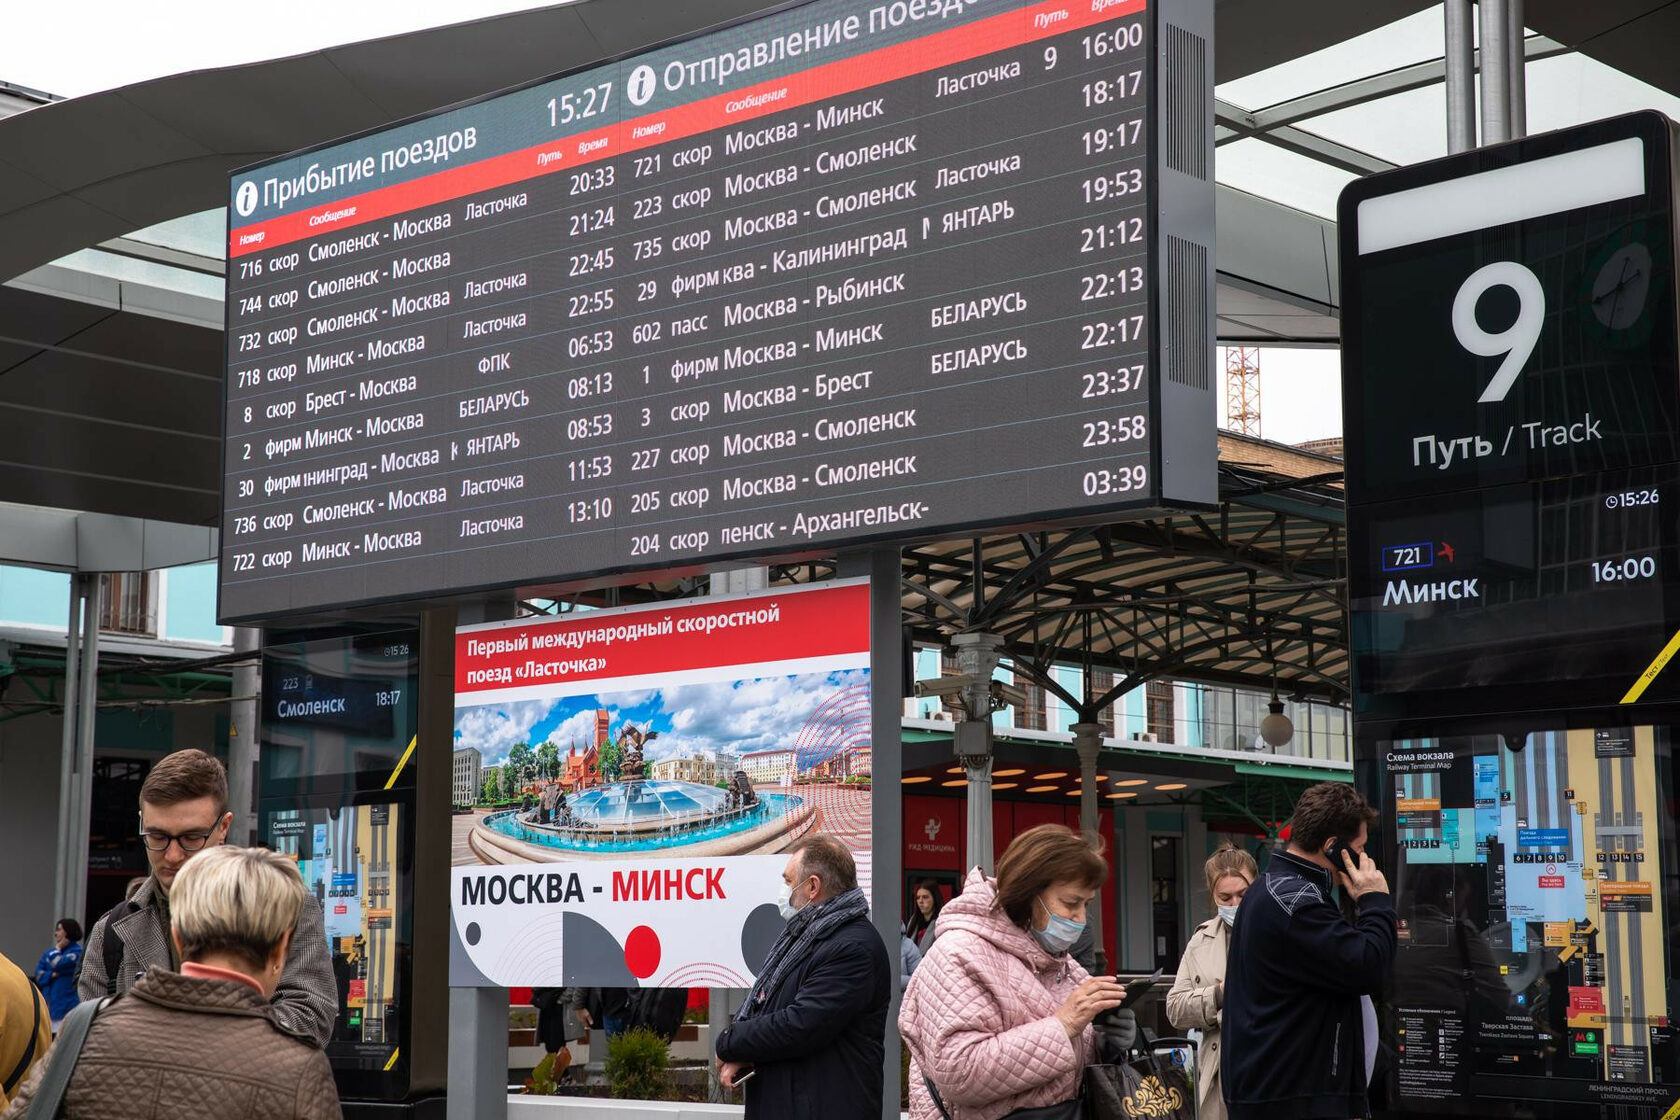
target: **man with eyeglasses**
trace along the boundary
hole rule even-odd
[[[181,962],[170,932],[169,892],[178,872],[195,853],[226,842],[232,821],[225,770],[219,760],[194,748],[166,755],[149,773],[140,790],[139,831],[152,873],[129,890],[127,898],[98,920],[86,941],[78,992],[83,1001],[124,993],[152,966],[179,972]],[[337,991],[318,900],[307,895],[288,949],[285,965],[271,1001],[276,1021],[284,1031],[318,1047],[326,1046],[338,1011]]]

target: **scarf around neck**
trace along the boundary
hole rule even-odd
[[[789,920],[768,954],[757,981],[742,1008],[735,1017],[736,1021],[747,1019],[763,1012],[772,996],[794,966],[840,928],[860,916],[868,917],[868,902],[860,888],[853,888],[819,904],[807,905]]]

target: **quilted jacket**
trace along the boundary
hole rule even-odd
[[[921,962],[904,995],[898,1024],[912,1056],[909,1082],[912,1120],[940,1120],[923,1083],[924,1072],[937,1088],[953,1120],[995,1120],[1016,1109],[1048,1106],[1076,1096],[1083,1067],[1096,1059],[1096,1034],[1089,1026],[1073,1041],[1054,1012],[1089,974],[1067,954],[1052,956],[995,906],[996,883],[977,869],[970,873],[962,894],[944,907],[939,917],[939,937]]]
[[[232,981],[186,977],[154,967],[95,1020],[73,1073],[60,1116],[74,1120],[342,1120],[329,1062],[323,1052],[283,1031],[268,1000],[249,986]],[[41,1061],[0,1120],[21,1118],[50,1063]]]
[[[321,1048],[328,1043],[337,1016],[338,996],[319,902],[312,895],[306,895],[273,1001],[276,1021],[283,1031]],[[123,944],[122,971],[116,978],[115,994],[125,993],[152,966],[168,969],[171,964],[167,928],[157,901],[157,881],[149,876],[139,883],[119,910],[100,918],[86,939],[78,989],[82,1001],[101,997],[108,993],[108,969],[105,957],[107,923]]]
[[[1226,1114],[1219,1078],[1222,1014],[1216,988],[1225,979],[1229,944],[1229,927],[1217,916],[1202,924],[1191,937],[1176,973],[1175,981],[1166,999],[1167,1015],[1172,1025],[1180,1030],[1202,1030],[1203,1038],[1196,1057],[1198,1109],[1197,1120],[1225,1120]]]

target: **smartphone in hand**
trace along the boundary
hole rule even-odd
[[[1343,860],[1343,852],[1351,857],[1352,865],[1357,868],[1360,864],[1361,855],[1337,838],[1333,838],[1327,847],[1325,853],[1330,861],[1335,874],[1346,876],[1347,872],[1347,865]]]
[[[1123,1009],[1130,1008],[1161,980],[1164,970],[1157,969],[1152,975],[1129,982],[1126,986],[1126,997],[1119,1006]]]

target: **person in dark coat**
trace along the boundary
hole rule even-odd
[[[800,839],[790,850],[780,905],[788,924],[769,953],[740,1013],[717,1037],[719,1080],[729,1090],[751,1071],[745,1083],[747,1120],[865,1120],[882,1115],[884,1035],[891,994],[891,969],[886,947],[872,924],[850,852],[835,838],[817,833]]]
[[[1275,853],[1262,877],[1246,893],[1231,935],[1222,1007],[1224,1047],[1219,1071],[1229,1120],[1346,1120],[1368,1116],[1368,1089],[1376,1053],[1376,1021],[1371,997],[1379,993],[1395,961],[1398,926],[1386,878],[1364,851],[1374,811],[1350,784],[1327,782],[1308,788],[1296,804],[1288,848]],[[1330,894],[1338,886],[1353,900],[1354,919],[1346,918]]]

